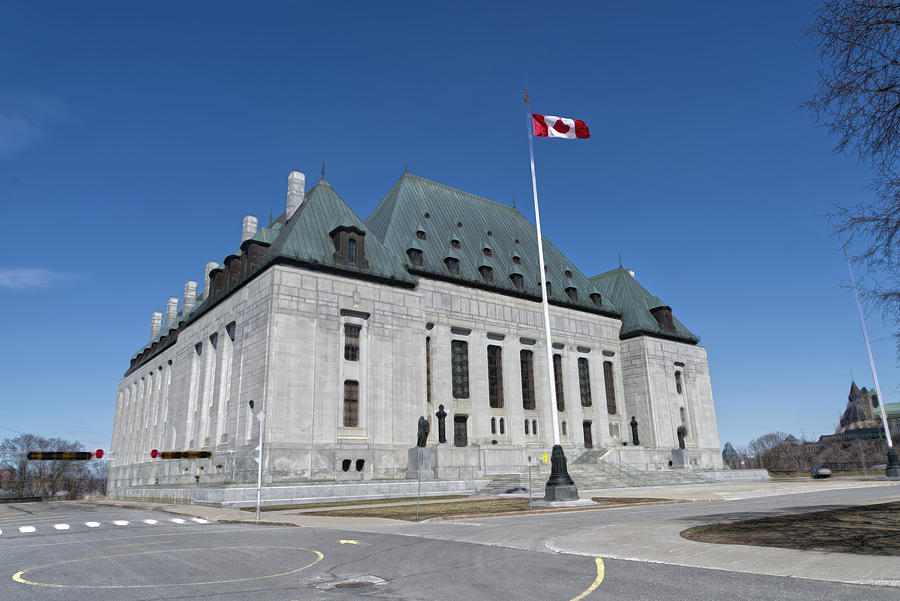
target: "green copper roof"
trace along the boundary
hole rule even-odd
[[[888,418],[900,417],[900,402],[893,403],[885,403],[884,408]],[[880,409],[874,411],[875,415],[880,416]]]
[[[366,266],[349,265],[336,260],[334,256],[335,250],[330,234],[337,226],[353,227],[368,233],[368,228],[345,203],[325,179],[321,179],[305,196],[304,201],[291,218],[278,230],[277,235],[271,242],[271,247],[256,268],[260,270],[281,258],[293,260],[312,266],[410,285],[414,285],[415,281],[406,271],[403,266],[374,235],[366,235],[364,239]],[[278,220],[271,227],[266,229],[274,230]]]
[[[647,335],[697,344],[700,339],[693,334],[679,321],[673,317],[675,333],[664,332],[651,312],[653,308],[666,306],[663,301],[649,292],[637,281],[629,270],[620,267],[590,278],[590,281],[596,285],[605,298],[610,298],[622,312],[623,325],[619,337],[625,339],[641,335]]]
[[[385,246],[414,273],[434,276],[463,284],[487,288],[537,300],[541,295],[536,229],[517,209],[405,172],[365,221],[371,232],[384,242]],[[552,289],[550,302],[618,316],[615,302],[604,296],[599,308],[589,296],[600,291],[545,237],[544,248],[547,277]],[[406,254],[411,247],[423,251],[423,265],[414,265]],[[459,275],[450,273],[445,263],[447,257],[459,259]],[[521,274],[524,280],[524,289],[518,289],[510,278],[514,274]],[[487,282],[479,271],[479,267],[491,267],[493,278]],[[571,300],[565,291],[570,287],[577,291],[577,300]],[[424,232],[425,240],[416,236],[419,231]]]

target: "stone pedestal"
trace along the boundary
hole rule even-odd
[[[575,485],[567,470],[567,461],[561,446],[555,444],[551,453],[551,474],[545,487],[544,502],[576,501],[579,499],[577,487]]]
[[[434,473],[431,463],[431,447],[414,447],[408,449],[408,465],[406,473],[406,478],[415,480],[419,479],[424,480],[434,480]]]
[[[691,470],[692,468],[690,461],[689,453],[687,449],[679,449],[672,449],[672,469],[687,470]]]

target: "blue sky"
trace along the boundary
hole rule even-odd
[[[531,190],[522,88],[527,80],[535,112],[585,119],[593,132],[588,141],[537,140],[535,152],[544,231],[589,277],[617,266],[619,253],[643,285],[666,301],[708,349],[721,441],[740,444],[769,431],[829,433],[843,409],[851,377],[870,387],[872,381],[840,247],[823,216],[835,202],[852,203],[868,197],[869,171],[852,157],[832,154],[832,141],[799,106],[814,89],[819,61],[803,31],[811,21],[814,2],[746,3],[596,2],[548,8],[547,3],[433,3],[11,2],[0,5],[0,216],[0,309],[3,315],[1,437],[20,431],[81,439],[87,447],[109,447],[117,385],[132,355],[148,339],[151,311],[164,310],[167,296],[181,296],[186,279],[200,280],[206,260],[221,260],[239,245],[242,215],[255,214],[263,221],[283,211],[288,171],[301,170],[315,183],[324,160],[329,182],[364,219],[409,164],[410,172],[518,207],[531,217]],[[900,371],[891,334],[877,312],[867,317],[883,391],[889,402],[900,402]]]

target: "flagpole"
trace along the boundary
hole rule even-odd
[[[577,489],[567,470],[565,455],[560,443],[559,424],[556,402],[557,395],[553,362],[552,345],[546,277],[536,180],[532,128],[532,121],[529,104],[530,98],[526,88],[524,92],[531,172],[538,251],[541,288],[541,300],[544,327],[548,378],[550,395],[549,400],[554,445],[551,454],[551,474],[545,488],[545,501],[566,501],[578,499]]]
[[[886,470],[888,478],[893,479],[900,479],[900,462],[898,459],[897,453],[893,446],[889,424],[886,413],[885,406],[885,400],[881,392],[870,344],[866,326],[852,269],[848,253],[844,244],[844,252],[848,267],[851,283],[854,293],[868,358],[873,376],[875,386],[879,401],[888,448],[888,465]]]

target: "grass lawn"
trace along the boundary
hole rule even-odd
[[[419,520],[442,517],[486,515],[529,511],[529,502],[527,498],[512,497],[508,498],[489,499],[427,504],[419,505]],[[416,521],[416,507],[414,503],[407,505],[368,507],[310,512],[304,512],[304,515],[343,517],[377,517],[412,521]],[[571,508],[573,510],[618,507],[634,504],[667,503],[672,502],[666,499],[648,498],[611,498],[595,497],[596,506]],[[534,512],[557,511],[560,509],[535,508]]]
[[[737,544],[872,555],[900,556],[900,501],[880,504],[845,508],[810,513],[762,518],[736,522],[697,526],[681,532],[682,537],[693,541],[727,544]]]

